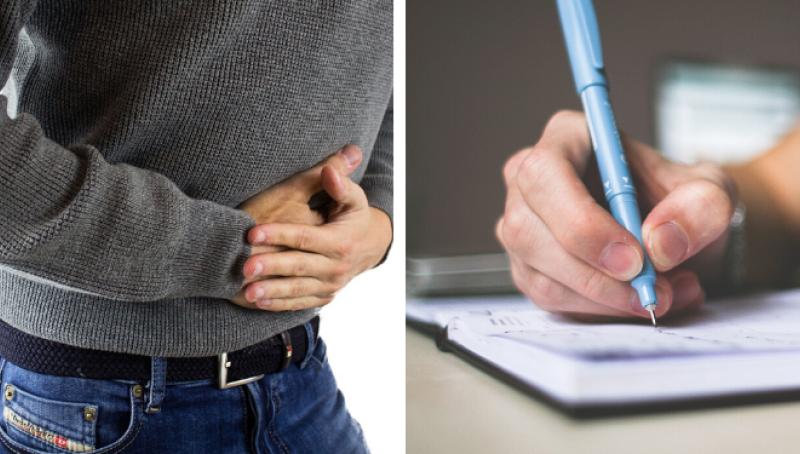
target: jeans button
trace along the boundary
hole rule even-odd
[[[85,420],[89,422],[94,421],[96,417],[97,412],[96,408],[92,407],[84,407],[83,414]]]

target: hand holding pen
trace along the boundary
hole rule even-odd
[[[537,303],[548,309],[570,313],[617,316],[646,313],[655,326],[657,316],[673,309],[698,305],[705,299],[696,274],[689,272],[673,272],[668,286],[663,280],[656,286],[656,269],[667,272],[712,243],[723,244],[733,211],[733,181],[714,166],[683,167],[667,162],[647,147],[629,142],[626,154],[611,105],[597,20],[591,0],[557,0],[558,9],[575,86],[587,116],[568,112],[555,116],[548,125],[540,142],[531,150],[518,153],[507,165],[505,174],[508,191],[506,214],[497,225],[497,236],[510,253],[515,283]],[[590,168],[597,172],[599,187],[593,199],[578,180]],[[636,185],[644,186],[644,198],[654,208],[643,225]],[[610,214],[597,203],[601,195],[605,198]],[[721,256],[722,247],[709,247],[710,254]],[[587,166],[593,150],[596,165]],[[636,182],[630,168],[638,172]],[[630,281],[627,289],[621,281]]]
[[[496,235],[510,255],[513,278],[518,288],[544,310],[577,316],[640,317],[649,319],[629,281],[641,271],[645,251],[658,272],[656,287],[658,302],[655,316],[660,317],[701,306],[705,297],[697,270],[716,270],[720,268],[735,200],[733,180],[719,168],[708,164],[689,166],[667,161],[649,146],[622,136],[629,167],[636,181],[641,210],[646,214],[642,227],[645,248],[601,206],[604,195],[584,114],[576,112],[559,112],[549,121],[538,143],[513,155],[505,165],[504,176],[507,192],[505,211],[497,224]]]

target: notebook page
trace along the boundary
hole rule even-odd
[[[507,340],[584,360],[595,361],[621,361],[642,358],[751,353],[800,350],[800,290],[710,303],[697,313],[677,320],[663,320],[659,328],[652,327],[646,319],[636,323],[609,323],[595,324],[579,322],[535,309],[520,311],[496,312],[490,315],[473,315],[459,318],[456,329],[475,335]]]
[[[497,296],[441,297],[419,298],[409,299],[406,304],[406,317],[411,320],[435,325],[441,327],[446,327],[449,321],[455,317],[460,316],[475,315],[490,316],[498,312],[524,310],[534,307],[531,302],[515,294],[514,296]]]

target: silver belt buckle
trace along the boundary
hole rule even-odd
[[[266,375],[263,374],[230,382],[227,381],[227,374],[232,362],[228,361],[228,352],[223,352],[218,355],[218,387],[221,389],[227,389],[243,385],[260,380]],[[291,337],[288,331],[283,331],[280,335],[283,343],[284,353],[280,371],[285,370],[291,364],[293,356],[293,347]]]
[[[231,362],[229,361],[227,352],[218,354],[218,387],[221,389],[227,389],[243,385],[260,380],[264,377],[264,374],[259,375],[238,380],[230,382],[227,381],[228,368],[231,366]]]

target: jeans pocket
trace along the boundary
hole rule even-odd
[[[44,452],[56,453],[65,452],[86,452],[94,450],[96,446],[96,425],[98,406],[90,403],[60,401],[43,398],[30,393],[13,383],[3,383],[4,401],[2,419],[9,437],[19,442]]]
[[[2,393],[2,418],[0,422],[0,443],[12,452],[30,454],[53,453],[117,453],[134,441],[141,425],[141,408],[133,394],[132,385],[120,382],[44,375],[23,369],[6,362],[3,368],[0,386]]]

